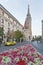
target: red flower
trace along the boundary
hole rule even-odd
[[[9,52],[5,52],[1,55],[6,56],[10,55],[9,54]]]
[[[1,54],[0,55],[1,56],[8,56],[9,54],[9,52],[5,52]]]
[[[11,55],[15,55],[13,56],[17,55],[17,52],[11,51]]]
[[[2,60],[2,57],[0,57],[0,64]]]
[[[20,60],[17,64],[18,65],[26,65],[24,60]]]
[[[33,48],[29,50],[34,53],[35,51],[35,49]]]
[[[0,56],[3,56],[3,54],[0,54]]]
[[[39,56],[42,61],[43,59],[43,55],[41,55]]]

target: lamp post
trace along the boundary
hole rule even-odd
[[[20,37],[20,45],[21,43],[22,37],[21,39]]]
[[[2,43],[2,37],[0,35],[0,43]]]

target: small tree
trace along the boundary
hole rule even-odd
[[[34,35],[32,38],[32,41],[34,41]]]
[[[41,41],[42,37],[41,39],[41,36],[36,36],[32,38],[32,41]]]
[[[12,36],[13,36],[12,32],[8,31],[7,36],[7,41],[11,41]]]
[[[22,33],[20,33],[22,32],[18,30],[14,32],[14,37],[18,43],[20,41],[20,37],[23,41],[23,37],[24,37]]]
[[[4,35],[3,28],[0,27],[0,42],[2,42],[3,36]]]

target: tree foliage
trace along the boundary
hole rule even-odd
[[[41,36],[35,36],[37,35],[33,36],[32,41],[38,41],[39,40],[40,41],[42,39]]]
[[[0,26],[0,43],[2,43],[2,41],[4,33],[2,28]]]
[[[2,37],[4,34],[3,30],[0,26],[0,36]]]
[[[14,32],[14,36],[17,42],[21,41],[20,40],[20,37],[23,41],[23,33],[22,35],[21,31],[18,30]]]

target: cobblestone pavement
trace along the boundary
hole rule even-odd
[[[12,46],[7,46],[1,45],[0,48],[0,53],[10,49],[12,49],[19,46],[27,44],[29,44],[29,42],[25,42],[21,43],[17,43],[16,45]],[[41,52],[39,53],[43,54],[43,43],[38,42],[38,44],[36,41],[31,43],[32,44],[34,48],[36,48],[38,52]]]
[[[25,44],[29,44],[26,42],[22,42],[24,43],[17,43],[16,45],[12,46],[10,46],[0,45],[0,52],[3,52],[7,50],[12,49]]]
[[[35,47],[39,53],[40,52],[43,56],[43,42],[38,42],[36,41],[32,43],[33,47]]]

